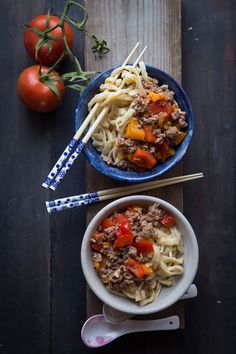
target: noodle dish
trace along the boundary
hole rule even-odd
[[[190,224],[181,212],[172,205],[161,199],[152,196],[134,195],[115,200],[107,205],[96,214],[88,226],[83,238],[81,250],[81,263],[83,272],[89,286],[100,300],[115,309],[132,314],[147,314],[160,311],[170,306],[179,300],[189,288],[193,281],[198,267],[198,246],[195,234]]]
[[[158,69],[147,66],[141,61],[136,69],[130,65],[109,70],[101,74],[90,83],[80,99],[75,118],[77,128],[97,103],[99,107],[93,117],[90,126],[94,123],[103,109],[107,107],[108,111],[106,115],[98,125],[83,152],[96,169],[107,175],[116,179],[134,182],[142,180],[149,180],[161,175],[175,165],[183,156],[191,139],[193,127],[191,106],[185,93],[178,83],[169,75]]]

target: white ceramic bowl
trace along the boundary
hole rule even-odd
[[[150,196],[137,195],[135,196],[130,196],[119,199],[112,202],[99,211],[91,221],[87,228],[83,238],[81,250],[81,259],[83,272],[89,286],[99,299],[113,308],[127,313],[143,315],[157,312],[169,307],[176,302],[182,297],[194,280],[198,266],[199,253],[198,252],[198,246],[195,234],[189,222],[179,210],[169,203],[161,199]],[[105,287],[98,276],[95,269],[93,268],[90,245],[90,238],[104,218],[106,218],[116,210],[120,210],[129,205],[149,205],[155,203],[159,203],[165,210],[170,212],[176,219],[176,225],[182,234],[184,243],[184,274],[180,276],[174,285],[170,287],[163,287],[159,296],[151,303],[141,307],[127,298],[118,296],[109,292]]]

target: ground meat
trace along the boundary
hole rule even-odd
[[[133,105],[134,111],[135,109],[134,115],[137,116],[145,116],[148,112],[148,105],[150,100],[149,99],[147,96],[142,96],[140,95],[135,98]]]
[[[167,90],[164,91],[166,96],[166,100],[167,100],[172,103],[174,102],[174,92],[167,89]]]
[[[96,262],[102,262],[102,255],[100,253],[96,252],[94,252],[93,255],[93,260]]]
[[[150,90],[157,93],[158,92],[160,92],[160,88],[158,86],[158,81],[155,79],[153,79],[149,82],[147,82],[143,81],[142,83],[143,87],[147,90]]]
[[[140,234],[139,234],[141,230],[141,222],[138,218],[136,221],[135,219],[132,223],[132,233],[133,231],[135,235],[140,236]]]
[[[147,221],[148,221],[152,222],[154,226],[159,226],[160,224],[160,219],[162,216],[163,212],[159,205],[159,204],[156,203],[148,207],[148,213],[146,215]]]
[[[163,143],[166,135],[164,135],[166,134],[162,132],[160,128],[155,128],[154,130],[153,128],[153,133],[156,137],[155,145],[156,144],[158,144],[159,145]]]
[[[137,249],[135,247],[131,246],[130,245],[128,252],[128,254],[130,257],[135,259],[137,256]]]
[[[109,281],[109,283],[108,288],[111,290],[116,290],[125,288],[134,284],[135,278],[135,277],[124,265],[120,265],[114,272],[110,272],[106,274],[107,278]]]
[[[184,112],[180,110],[175,110],[177,111],[174,111],[171,115],[172,120],[177,123],[179,124],[180,128],[184,128],[188,125],[186,121],[186,112]]]
[[[154,145],[146,142],[143,142],[129,138],[128,139],[124,138],[121,138],[119,141],[119,147],[121,147],[123,148],[125,153],[130,154],[134,153],[135,152],[137,148],[147,151],[154,155],[155,155],[156,150]],[[127,167],[131,167],[131,163],[130,165],[128,160],[127,162]],[[122,162],[121,165],[122,167]]]
[[[153,125],[154,126],[158,123],[159,115],[160,114],[154,114],[156,115],[148,116],[143,116],[139,117],[138,122],[139,120],[140,125],[143,126],[149,124]]]
[[[180,112],[181,111],[177,110],[171,113],[171,117],[174,122],[178,120],[179,118]]]
[[[168,140],[173,141],[177,138],[179,134],[179,130],[176,128],[178,127],[172,126],[165,131],[166,137]]]
[[[118,143],[120,147],[124,148],[124,151],[129,154],[135,152],[138,146],[138,144],[136,140],[130,138],[126,139],[124,138],[120,138],[122,139],[119,139]]]
[[[152,234],[152,231],[153,227],[152,222],[147,222],[147,220],[142,220],[141,223],[141,233],[142,237],[150,238]]]
[[[133,206],[131,212],[128,208],[125,212],[125,215],[128,217],[132,224],[133,223],[135,222],[141,217],[143,210],[141,207],[135,206]]]
[[[144,264],[147,263],[149,263],[152,259],[152,254],[145,254],[145,255],[141,253],[140,253],[138,257],[137,256],[137,261]]]
[[[186,118],[186,112],[182,112],[181,110],[179,117],[179,121],[178,121],[180,128],[184,128],[187,127],[188,123],[187,125]]]

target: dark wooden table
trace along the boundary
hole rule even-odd
[[[35,16],[46,12],[50,6],[61,12],[64,0],[38,1],[2,1],[1,2],[1,96],[0,161],[1,165],[0,262],[0,354],[68,354],[89,353],[94,351],[85,347],[80,338],[80,330],[86,318],[86,286],[80,264],[80,247],[85,225],[85,209],[73,210],[50,216],[46,212],[44,201],[56,197],[84,192],[85,181],[84,170],[85,162],[83,156],[78,160],[58,192],[53,194],[41,188],[41,183],[55,160],[71,137],[74,130],[73,114],[78,98],[76,93],[68,91],[61,107],[52,113],[43,115],[26,110],[18,100],[15,89],[16,80],[20,72],[33,63],[23,48],[23,24]],[[234,352],[236,323],[235,251],[236,247],[235,210],[236,148],[235,144],[236,88],[235,80],[236,74],[235,56],[236,52],[235,31],[236,3],[232,0],[182,0],[182,83],[191,100],[195,116],[195,129],[190,148],[184,158],[184,169],[186,173],[204,171],[204,180],[184,184],[184,213],[193,226],[197,235],[200,249],[200,264],[195,282],[199,291],[198,298],[186,301],[185,329],[166,333],[152,332],[125,336],[96,352],[118,354],[132,349],[132,353],[203,353],[229,354]],[[83,38],[77,37],[77,54],[83,64]],[[64,70],[69,65],[64,62]]]

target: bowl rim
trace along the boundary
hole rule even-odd
[[[91,220],[87,227],[83,237],[81,248],[81,264],[83,273],[87,283],[96,296],[103,302],[115,309],[128,313],[143,315],[159,312],[169,307],[178,301],[185,293],[194,280],[197,272],[199,260],[199,249],[197,239],[194,231],[191,225],[187,219],[175,206],[164,200],[153,196],[137,195],[120,198],[108,204],[99,211]],[[150,307],[139,307],[137,304],[137,308],[130,312],[129,307],[129,303],[127,300],[127,307],[121,309],[120,304],[116,304],[115,297],[116,296],[108,291],[103,284],[101,285],[101,281],[97,275],[96,281],[94,281],[94,277],[90,278],[88,268],[89,266],[95,276],[96,272],[92,266],[92,258],[88,259],[87,255],[90,250],[88,250],[89,242],[93,230],[98,226],[102,219],[107,216],[115,210],[122,208],[131,203],[138,203],[138,202],[142,204],[159,203],[164,209],[172,211],[184,224],[187,228],[190,236],[193,247],[192,248],[193,252],[191,256],[191,267],[188,271],[188,275],[187,279],[183,280],[183,286],[179,290],[177,295],[161,306],[157,309]],[[102,288],[105,291],[101,291]]]
[[[178,81],[169,74],[162,70],[154,66],[146,65],[147,71],[154,71],[164,76],[176,86],[182,97],[188,109],[189,113],[189,128],[186,136],[184,140],[181,144],[181,151],[179,148],[177,153],[172,157],[171,157],[165,162],[155,167],[151,170],[146,171],[140,174],[136,172],[132,172],[124,171],[114,166],[107,165],[105,161],[101,160],[97,161],[97,160],[94,156],[94,152],[90,152],[89,145],[93,143],[89,142],[88,143],[83,150],[83,153],[89,162],[96,170],[105,175],[113,179],[121,181],[130,182],[134,183],[143,181],[144,182],[152,180],[157,177],[161,176],[172,168],[179,163],[185,154],[187,150],[193,135],[194,125],[194,117],[191,104],[188,96],[183,88]],[[119,66],[115,66],[102,72],[91,81],[84,91],[80,97],[76,107],[75,114],[75,132],[78,128],[79,112],[84,104],[84,100],[93,86],[95,82],[99,81],[102,76],[107,75]],[[162,169],[158,171],[155,171],[155,168],[159,168],[161,165]],[[93,148],[100,154],[95,147]],[[122,172],[118,173],[118,170]]]

